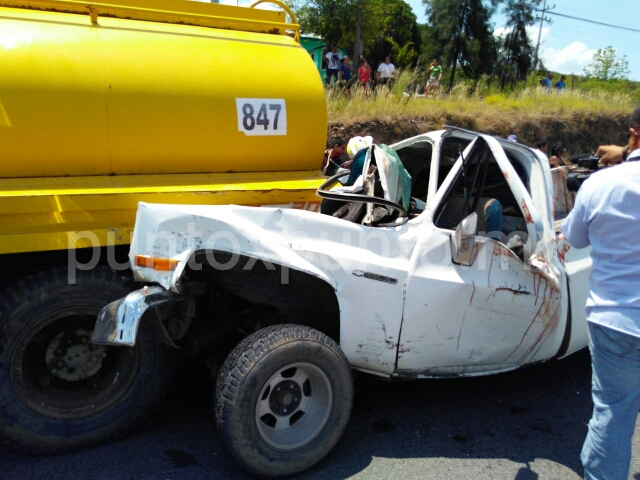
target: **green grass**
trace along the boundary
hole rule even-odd
[[[446,120],[451,118],[466,119],[474,128],[489,131],[500,131],[515,127],[524,121],[535,124],[551,119],[555,121],[570,121],[578,116],[597,114],[628,117],[638,103],[635,95],[614,89],[566,90],[562,92],[548,91],[539,86],[508,93],[482,88],[474,92],[464,83],[458,83],[448,95],[444,93],[445,87],[441,86],[440,92],[433,98],[406,97],[403,93],[411,80],[411,72],[402,72],[392,90],[380,88],[373,95],[357,90],[349,97],[337,90],[326,90],[329,122],[347,125],[375,120],[389,123],[403,119],[420,118],[433,118]]]

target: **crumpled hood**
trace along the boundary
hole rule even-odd
[[[333,251],[339,251],[344,258],[345,249],[353,248],[361,256],[366,255],[390,257],[407,257],[406,248],[414,248],[416,235],[405,235],[408,226],[396,227],[397,239],[389,242],[389,234],[379,235],[376,228],[368,227],[308,211],[278,208],[248,207],[232,205],[210,206],[172,205],[152,204],[140,202],[130,253],[131,264],[135,266],[134,257],[137,253],[158,258],[170,258],[180,261],[175,271],[159,271],[147,268],[133,266],[135,280],[158,283],[166,289],[178,289],[177,282],[193,253],[199,250],[213,250],[232,253],[237,253],[278,264],[311,274],[328,282],[337,290],[344,281],[344,268],[331,261]],[[367,250],[359,248],[366,240]],[[228,265],[221,268],[232,268]]]

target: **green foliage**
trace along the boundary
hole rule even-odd
[[[424,59],[430,60],[434,58],[440,58],[442,51],[437,41],[434,36],[433,28],[427,24],[419,24],[419,31],[421,38],[421,48],[420,53]]]
[[[378,2],[378,10],[374,12],[365,9],[366,14],[365,19],[366,30],[365,43],[365,54],[374,68],[388,55],[392,55],[394,64],[399,63],[387,39],[390,38],[400,46],[404,46],[411,41],[416,51],[420,51],[422,40],[416,17],[409,4],[402,0],[368,0]],[[372,28],[370,23],[374,24]]]
[[[532,66],[533,48],[526,31],[527,27],[535,23],[534,12],[541,0],[513,0],[504,4],[502,12],[507,18],[506,28],[507,32],[503,39],[499,62],[500,84],[502,90],[508,84],[514,86],[516,82],[524,80]]]
[[[387,37],[386,40],[391,44],[393,52],[393,56],[395,59],[395,67],[404,67],[410,65],[417,56],[417,52],[413,48],[413,42],[409,41],[402,46],[396,42],[393,38]]]
[[[594,77],[572,77],[572,82],[576,90],[592,93],[598,92],[611,95],[616,94],[627,95],[633,99],[636,104],[640,104],[640,83],[631,81],[627,79],[622,79],[600,80]]]
[[[587,77],[593,77],[599,80],[624,79],[628,77],[629,73],[628,62],[625,55],[621,58],[617,56],[617,53],[614,47],[609,46],[604,49],[598,49],[593,58],[594,62],[588,65],[584,68],[584,72]]]
[[[422,43],[416,15],[412,11],[410,6],[403,0],[364,0],[362,34],[365,55],[374,69],[386,56],[392,54],[392,49],[387,39],[390,38],[399,45],[405,47],[410,41],[418,52]],[[348,50],[355,44],[355,29],[358,7],[358,0],[286,0],[288,4],[297,16],[303,34],[314,34],[320,36],[328,46],[336,44]]]
[[[430,25],[430,34],[436,47],[435,56],[441,57],[441,63],[452,66],[449,88],[451,90],[455,82],[456,69],[459,65],[465,74],[474,78],[477,82],[483,73],[489,73],[492,68],[492,60],[495,56],[495,45],[489,20],[493,11],[491,6],[480,0],[423,0]]]
[[[345,27],[344,20],[351,12],[355,7],[355,0],[291,0],[287,3],[295,13],[301,27],[302,33],[312,33],[321,37],[328,46],[337,45],[343,37],[343,32]]]

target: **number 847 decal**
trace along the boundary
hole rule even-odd
[[[287,135],[287,117],[285,99],[236,98],[236,102],[238,125],[238,130],[248,136],[283,135]]]

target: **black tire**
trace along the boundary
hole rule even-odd
[[[247,472],[267,476],[281,476],[300,472],[312,466],[326,456],[339,440],[348,422],[353,399],[353,385],[348,361],[336,343],[324,334],[305,326],[293,325],[279,325],[265,328],[247,337],[230,353],[218,375],[214,403],[217,428],[231,455]],[[274,436],[275,426],[268,426],[286,420],[282,438]],[[264,404],[274,408],[261,417],[259,411]],[[286,397],[277,397],[281,386],[283,392],[291,388]],[[304,379],[305,374],[308,379],[296,387],[296,378]],[[302,412],[302,405],[310,413]]]
[[[4,291],[0,299],[0,418],[0,434],[3,441],[11,447],[31,452],[56,453],[82,447],[94,446],[124,435],[150,415],[165,394],[171,382],[176,363],[176,356],[162,345],[159,328],[154,318],[144,318],[141,323],[136,346],[132,348],[104,347],[90,344],[89,340],[98,312],[107,304],[126,295],[137,288],[133,282],[104,266],[88,271],[78,271],[75,285],[68,284],[66,267],[51,269],[26,278]]]

